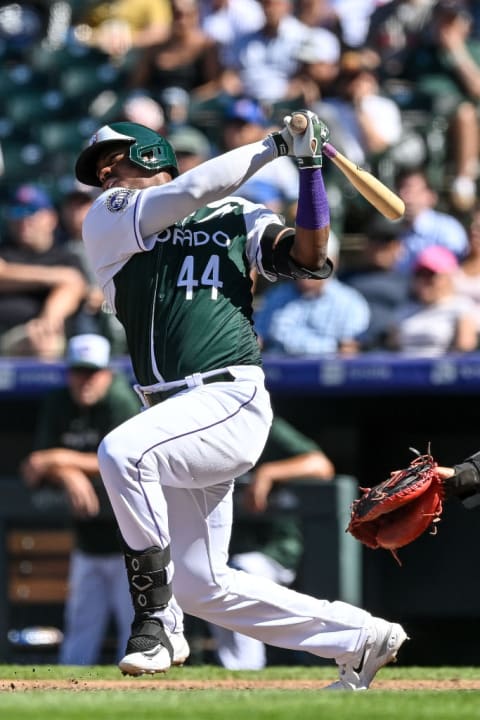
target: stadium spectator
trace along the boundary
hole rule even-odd
[[[412,298],[397,310],[387,343],[391,349],[405,354],[428,357],[440,356],[449,352],[469,352],[477,349],[477,332],[473,301],[455,292],[454,275],[458,268],[458,262],[454,254],[445,247],[431,246],[422,251],[418,256],[413,269],[412,284]]]
[[[167,36],[171,26],[172,18],[169,0],[115,0],[111,2],[104,0],[97,0],[96,2],[76,3],[77,11],[74,15],[74,37],[79,42],[99,49],[114,59],[122,60],[131,49],[148,47],[164,40]]]
[[[362,351],[378,350],[385,349],[386,338],[392,324],[396,310],[407,302],[410,289],[410,280],[407,274],[396,269],[396,264],[401,252],[402,244],[399,235],[399,226],[377,216],[367,226],[365,234],[365,243],[358,262],[355,267],[339,276],[342,281],[362,294],[368,303],[371,315],[369,326],[359,338],[360,347]]]
[[[478,117],[480,94],[480,41],[472,36],[472,18],[465,3],[460,0],[439,0],[432,8],[431,21],[425,31],[422,44],[407,55],[403,76],[415,84],[415,91],[423,104],[428,97],[431,113],[444,120],[447,130],[445,137],[447,145],[447,163],[451,163],[454,177],[450,189],[450,200],[455,210],[462,212],[470,210],[475,203],[480,147]]]
[[[404,271],[409,272],[413,266],[418,253],[429,246],[436,245],[448,248],[461,260],[468,250],[468,240],[465,228],[453,215],[437,210],[438,195],[433,189],[423,168],[405,168],[398,173],[395,183],[397,191],[405,204],[405,215],[401,230],[402,252],[397,267]]]
[[[260,458],[252,471],[237,481],[242,504],[247,511],[256,515],[254,520],[237,509],[233,521],[229,563],[232,567],[271,579],[283,585],[290,585],[294,582],[303,550],[302,531],[297,517],[290,512],[287,516],[280,511],[280,502],[275,506],[275,492],[270,492],[282,484],[306,479],[329,481],[333,479],[335,472],[334,466],[315,441],[303,434],[281,417],[274,416],[267,442]],[[210,625],[211,633],[216,642],[216,654],[221,665],[232,670],[260,670],[268,663],[265,645],[260,641],[215,625]],[[264,515],[269,505],[274,513]]]
[[[131,96],[127,97],[124,101],[120,109],[118,120],[120,121],[124,120],[130,122],[138,123],[146,126],[161,134],[166,132],[167,121],[165,115],[162,105],[147,93],[142,91],[134,91]]]
[[[65,607],[64,639],[60,651],[59,663],[66,665],[89,665],[99,663],[110,617],[114,617],[118,644],[116,656],[122,656],[127,643],[133,618],[133,607],[129,592],[123,556],[119,549],[117,525],[99,473],[96,451],[100,441],[111,429],[140,411],[138,398],[122,375],[113,373],[109,366],[110,350],[108,340],[100,335],[86,334],[72,337],[67,346],[67,386],[49,392],[45,398],[38,418],[33,450],[20,465],[25,484],[33,490],[52,485],[64,493],[71,509],[74,533],[74,548],[70,557],[69,589]]]
[[[289,84],[299,68],[299,62],[296,58],[299,47],[311,31],[293,15],[293,4],[291,0],[259,0],[265,16],[265,22],[260,30],[242,35],[232,44],[230,53],[224,59],[225,69],[221,77],[221,86],[226,93],[234,97],[243,95],[248,96],[268,105],[291,98],[293,91]]]
[[[370,16],[377,6],[390,1],[388,0],[329,0],[331,6],[338,17],[342,35],[342,42],[345,47],[351,49],[360,49],[364,44],[368,30]]]
[[[94,200],[94,194],[81,190],[74,190],[63,196],[59,204],[60,228],[60,241],[72,254],[78,258],[82,272],[86,279],[88,284],[85,298],[82,304],[82,309],[75,321],[75,333],[99,333],[106,336],[111,343],[113,355],[126,354],[126,342],[124,330],[115,316],[107,306],[102,289],[98,285],[85,253],[85,247],[82,241],[82,224],[85,217]]]
[[[184,125],[174,129],[169,135],[168,138],[174,149],[177,160],[179,172],[182,173],[198,165],[208,159],[212,155],[210,143],[206,135],[196,128],[189,125]]]
[[[168,35],[164,41],[146,49],[139,54],[128,81],[129,87],[145,89],[163,104],[162,97],[167,89],[178,89],[194,95],[215,95],[217,91],[217,81],[220,70],[217,45],[201,28],[199,6],[197,0],[171,0],[171,5],[173,21]]]
[[[358,291],[341,282],[338,278],[333,275],[326,280],[298,280],[293,283],[282,283],[265,291],[255,315],[255,323],[260,342],[264,351],[288,355],[300,355],[311,356],[336,353],[351,355],[358,352],[360,347],[358,338],[367,330],[370,319],[370,312],[367,301]],[[331,231],[329,241],[329,256],[334,263],[338,264],[339,254],[338,241]]]
[[[339,40],[341,40],[342,29],[340,24],[338,15],[335,10],[330,0],[297,0],[295,7],[295,15],[301,22],[310,27],[315,28],[323,28],[327,29],[336,35]]]
[[[205,33],[218,44],[220,61],[223,62],[223,55],[237,38],[246,33],[258,31],[264,23],[264,16],[260,3],[256,0],[211,0],[202,3],[201,23]]]
[[[364,64],[362,53],[354,51],[343,52],[340,62],[340,70],[336,80],[337,94],[327,97],[312,105],[312,109],[331,127],[331,140],[336,147],[354,162],[362,166],[371,164],[373,160],[400,142],[402,134],[402,120],[400,110],[394,101],[383,94],[375,72]]]
[[[431,13],[431,9],[437,0],[393,0],[381,4],[371,13],[367,34],[364,45],[361,50],[367,65],[378,70],[380,74],[381,81],[392,78],[397,78],[403,75],[405,63],[408,54],[422,43],[424,30],[429,24]]]
[[[297,204],[298,188],[298,169],[289,157],[278,157],[274,163],[267,164],[237,190],[236,194],[252,202],[263,204],[274,211],[283,214],[291,220],[294,218]],[[246,144],[260,140],[267,133],[268,120],[260,104],[247,96],[236,99],[227,106],[223,123],[223,150],[228,151]]]
[[[33,47],[47,37],[51,14],[50,3],[42,2],[15,2],[1,1],[0,6],[0,41],[4,49],[3,52],[9,57],[21,58],[23,53],[27,52]]]
[[[336,82],[340,69],[341,46],[337,37],[329,30],[322,28],[312,29],[307,39],[299,48],[296,56],[300,64],[298,71],[292,80],[293,95],[301,96],[306,106],[311,107],[317,102],[325,98],[337,94]]]
[[[77,256],[61,243],[56,242],[56,230],[58,223],[58,213],[48,195],[39,185],[22,185],[16,189],[6,209],[7,238],[0,248],[0,353],[4,355],[20,355],[35,356],[42,359],[53,359],[63,356],[66,336],[71,335],[85,296],[87,286]]]
[[[457,272],[454,277],[454,282],[456,293],[470,298],[475,304],[475,312],[477,320],[477,330],[480,338],[480,205],[477,203],[471,215],[470,222],[468,226],[468,250],[466,256],[461,262]]]

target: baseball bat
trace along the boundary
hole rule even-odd
[[[390,220],[398,220],[404,215],[405,207],[402,199],[371,173],[361,168],[337,150],[334,146],[327,142],[322,146],[322,151],[337,167],[365,199],[383,215]],[[300,134],[305,131],[308,122],[306,116],[301,113],[293,113],[290,125],[292,131],[296,134]]]

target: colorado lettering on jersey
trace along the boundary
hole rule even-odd
[[[222,231],[218,231],[211,233],[197,230],[192,232],[190,229],[171,226],[157,235],[158,242],[165,243],[171,242],[173,246],[177,244],[188,247],[195,247],[205,245],[210,242],[219,247],[229,247],[232,241],[228,234]]]

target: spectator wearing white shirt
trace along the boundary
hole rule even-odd
[[[234,42],[241,35],[259,30],[264,24],[264,15],[260,3],[255,0],[210,0],[203,3],[202,14],[202,26],[205,32],[221,46],[226,48]]]
[[[373,12],[379,5],[388,4],[389,0],[328,0],[337,16],[341,27],[343,40],[346,45],[351,48],[361,48],[365,41],[368,31],[370,18]]]
[[[364,64],[363,57],[360,53],[352,51],[343,52],[340,62],[340,71],[336,81],[337,95],[328,97],[313,104],[312,109],[330,126],[332,143],[351,160],[361,166],[369,165],[371,160],[400,142],[402,134],[402,117],[398,106],[393,100],[383,94],[375,72]]]
[[[224,91],[233,96],[247,95],[266,104],[271,104],[291,97],[290,82],[298,69],[300,63],[296,58],[298,49],[311,30],[293,15],[293,3],[289,0],[259,0],[265,16],[264,24],[259,30],[242,35],[233,42],[228,57],[224,57],[225,70],[221,78],[221,84]]]

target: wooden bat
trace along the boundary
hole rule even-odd
[[[322,152],[331,160],[363,197],[383,215],[390,220],[397,220],[404,216],[405,206],[402,199],[371,173],[363,169],[350,160],[329,143],[325,143],[322,148]],[[308,122],[306,116],[301,113],[293,113],[290,125],[291,130],[296,134],[304,133]]]

